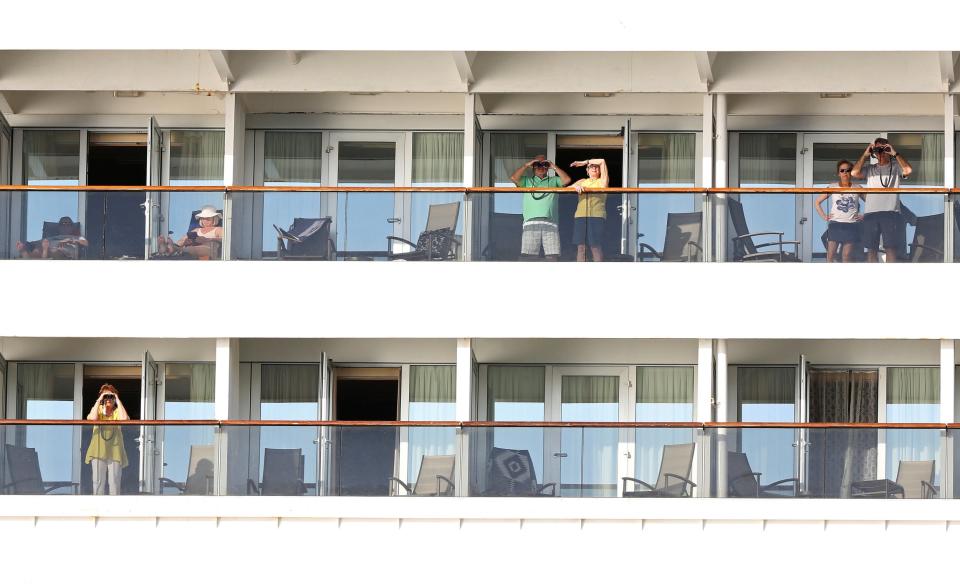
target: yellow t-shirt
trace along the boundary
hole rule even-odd
[[[606,218],[605,201],[606,203],[607,193],[582,193],[578,195],[579,200],[575,215],[576,218],[584,217],[601,218]],[[588,178],[579,183],[583,188],[602,188],[603,186],[600,178],[594,179]]]
[[[128,460],[124,445],[121,426],[111,425],[94,425],[92,432],[92,437],[85,456],[85,463],[89,464],[93,458],[104,460],[118,461],[124,468],[128,465]],[[109,417],[102,417],[102,420],[119,420],[119,411],[115,410]]]

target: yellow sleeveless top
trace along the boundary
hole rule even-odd
[[[119,462],[123,468],[128,465],[128,460],[124,445],[121,426],[100,424],[93,427],[91,440],[85,455],[85,463],[89,464],[93,458]],[[115,410],[112,415],[101,420],[118,420],[119,412]]]

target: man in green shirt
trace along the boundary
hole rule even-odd
[[[523,194],[523,227],[521,253],[522,257],[538,257],[542,248],[546,260],[557,261],[560,254],[560,242],[558,224],[558,194],[554,192],[529,192]],[[560,168],[555,166],[541,154],[514,171],[510,178],[516,186],[532,188],[555,188],[567,186],[571,181],[570,176]],[[532,168],[534,175],[523,175],[528,168]],[[548,177],[548,172],[553,167],[557,175]]]

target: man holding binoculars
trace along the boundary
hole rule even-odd
[[[885,262],[896,262],[898,253],[904,246],[905,230],[901,230],[903,222],[900,209],[899,193],[864,193],[863,244],[867,249],[867,262],[877,262],[881,236],[885,253]],[[912,168],[903,155],[897,152],[886,138],[878,138],[869,145],[853,167],[851,175],[857,179],[866,179],[866,188],[899,188],[901,179],[910,176]],[[876,163],[870,162],[871,157],[876,158]]]

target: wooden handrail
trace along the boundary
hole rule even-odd
[[[475,194],[508,193],[537,193],[546,191],[562,193],[576,193],[573,187],[551,189],[510,187],[448,187],[386,186],[190,186],[104,186],[90,185],[74,186],[52,185],[0,185],[0,191],[52,192],[173,192],[245,193],[250,192],[332,193],[339,192],[362,193],[462,193]],[[842,193],[892,193],[915,194],[960,194],[960,188],[919,187],[881,188],[853,187],[849,188],[761,187],[748,188],[744,187],[711,188],[705,187],[611,187],[607,188],[587,188],[583,191],[594,193],[681,194],[803,194]]]
[[[416,427],[473,428],[662,428],[711,430],[716,429],[926,429],[932,430],[960,429],[960,423],[801,423],[779,422],[552,422],[530,421],[499,422],[489,421],[345,421],[299,420],[295,421],[275,420],[137,420],[115,421],[0,419],[0,426],[40,425],[68,426],[73,425],[170,426],[206,426],[222,428],[263,426],[268,427]]]

